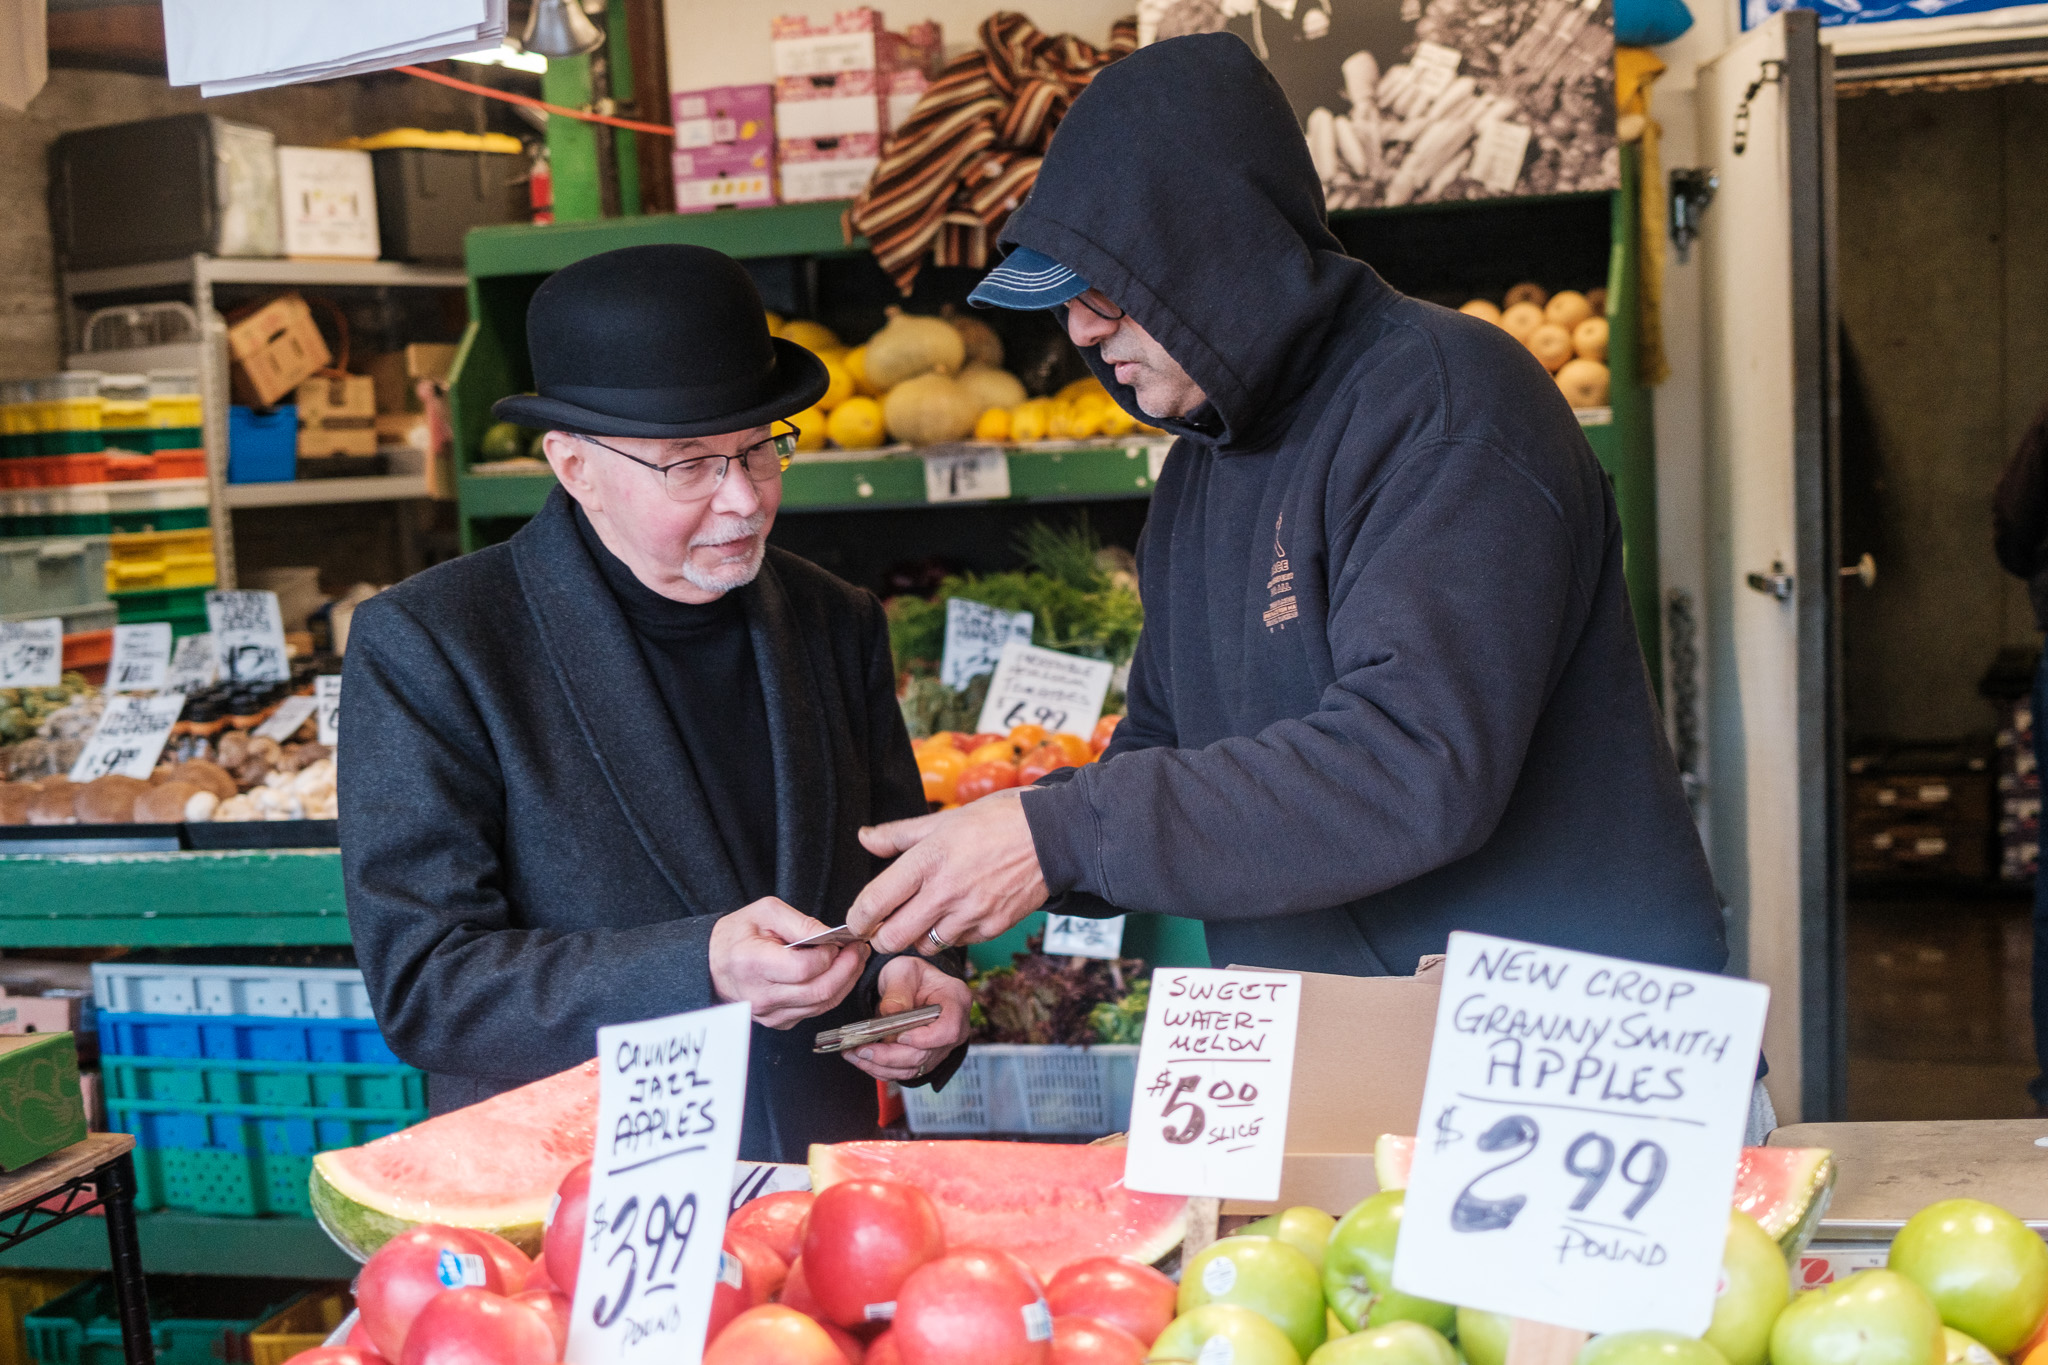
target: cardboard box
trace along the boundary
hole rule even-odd
[[[374,379],[362,375],[317,378],[301,385],[297,391],[298,430],[297,455],[302,458],[338,455],[376,455],[378,446],[376,426],[377,409]]]
[[[267,408],[292,394],[303,382],[331,364],[332,357],[304,299],[295,293],[277,297],[229,326],[228,341],[231,358],[231,384],[234,401],[248,407]]]
[[[422,412],[422,405],[415,386],[422,378],[445,383],[456,349],[453,344],[411,343],[401,350],[370,356],[364,367],[374,384],[376,411],[380,414]]]
[[[677,132],[672,160],[677,212],[700,212],[724,206],[749,207],[775,204],[775,169],[774,86],[769,83],[674,93],[671,107]]]
[[[1441,985],[1442,957],[1425,958],[1414,977],[1358,977],[1302,973],[1303,989],[1280,1196],[1275,1202],[1224,1201],[1222,1214],[1259,1216],[1302,1204],[1340,1216],[1379,1188],[1374,1174],[1373,1145],[1381,1133],[1413,1134],[1417,1131]]]
[[[0,997],[0,1035],[17,1035],[70,1032],[76,1027],[77,1003],[72,999],[9,995]]]
[[[775,83],[776,160],[782,202],[805,202],[853,197],[864,188],[880,158],[883,140],[900,117],[906,117],[938,71],[944,53],[939,25],[927,21],[900,35],[885,31],[879,12],[865,7],[841,11],[821,22],[798,16],[781,16],[772,21],[771,42]]]
[[[0,1171],[12,1171],[85,1139],[87,1129],[74,1036],[69,1031],[0,1037]]]
[[[367,151],[305,147],[278,147],[277,154],[284,252],[287,257],[314,258],[378,259],[379,233],[372,158]]]
[[[855,137],[809,140],[786,140],[778,143],[778,176],[781,198],[784,203],[813,202],[853,198],[865,188],[879,162],[879,135],[866,134]]]

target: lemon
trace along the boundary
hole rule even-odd
[[[765,311],[765,321],[772,337],[780,334],[784,325],[784,319],[778,314],[772,311]]]
[[[783,324],[779,333],[783,338],[814,352],[838,348],[841,344],[837,336],[828,328],[814,321],[802,319],[792,319]]]
[[[855,394],[855,382],[842,360],[825,357],[824,361],[829,378],[829,385],[825,394],[818,400],[817,407],[828,413]]]
[[[817,406],[802,411],[787,420],[799,429],[799,437],[796,446],[798,452],[807,452],[822,449],[826,444],[828,418]]]
[[[847,449],[869,449],[883,445],[885,428],[880,404],[873,397],[855,396],[842,401],[830,415],[828,429],[832,442]]]
[[[1112,403],[1102,418],[1101,427],[1101,434],[1108,437],[1119,437],[1130,434],[1136,425],[1135,419],[1122,407]]]
[[[1073,403],[1057,399],[1052,405],[1047,421],[1046,440],[1063,440],[1072,438],[1075,412]]]
[[[1063,387],[1056,396],[1061,400],[1071,401],[1086,396],[1099,396],[1106,400],[1109,394],[1098,379],[1092,376],[1074,381]]]
[[[1010,416],[1010,439],[1022,443],[1036,442],[1045,439],[1051,404],[1045,399],[1033,399],[1012,408]]]
[[[1072,403],[1069,421],[1069,435],[1075,439],[1089,439],[1101,434],[1110,404],[1107,399],[1088,394],[1078,398]]]
[[[866,361],[867,349],[864,344],[847,351],[840,361],[853,380],[857,393],[873,397],[880,397],[880,392],[869,383],[866,373]]]
[[[974,439],[978,441],[1001,442],[1009,439],[1011,431],[1011,414],[1006,408],[992,407],[983,412],[976,422],[973,434]]]

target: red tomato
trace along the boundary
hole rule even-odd
[[[531,1289],[512,1296],[512,1301],[525,1305],[541,1315],[554,1335],[557,1359],[563,1358],[567,1349],[570,1317],[573,1310],[572,1300],[558,1292],[542,1289]]]
[[[814,1197],[810,1191],[784,1191],[759,1197],[744,1204],[727,1223],[727,1230],[749,1236],[767,1246],[786,1262],[793,1262],[801,1254],[805,1221]]]
[[[1048,1365],[1053,1331],[1051,1315],[1036,1278],[1021,1262],[1001,1251],[966,1249],[952,1252],[917,1269],[901,1284],[892,1331],[905,1365]]]
[[[1177,1285],[1158,1270],[1128,1257],[1098,1256],[1074,1261],[1058,1271],[1047,1285],[1046,1297],[1056,1320],[1068,1317],[1085,1317],[1117,1327],[1143,1342],[1154,1342],[1176,1315]]]
[[[1147,1345],[1123,1329],[1087,1317],[1056,1317],[1053,1321],[1051,1365],[1142,1365],[1148,1350]]]
[[[964,753],[971,753],[987,744],[1008,739],[1006,735],[998,732],[982,732],[970,735],[955,735],[954,744]]]
[[[592,1164],[586,1160],[570,1170],[561,1182],[546,1221],[543,1242],[543,1255],[550,1278],[556,1287],[573,1299],[583,1246]]]
[[[1015,765],[1007,763],[986,763],[970,768],[955,783],[956,801],[965,804],[997,791],[1014,787],[1019,784],[1019,772]]]
[[[497,1263],[506,1287],[504,1292],[510,1294],[522,1291],[530,1277],[533,1263],[522,1250],[499,1235],[482,1229],[472,1229],[472,1234],[485,1245],[486,1253]]]
[[[368,1348],[357,1348],[344,1345],[337,1347],[322,1346],[303,1351],[288,1359],[285,1365],[388,1365],[384,1358]]]
[[[829,1187],[814,1199],[807,1225],[803,1255],[809,1289],[830,1322],[847,1327],[885,1320],[906,1277],[945,1250],[938,1212],[929,1197],[911,1185],[880,1181],[848,1181]]]
[[[1120,715],[1112,715],[1099,718],[1090,742],[1092,750],[1099,755],[1108,747],[1114,736],[1115,730],[1124,717]]]
[[[849,1365],[839,1347],[818,1323],[795,1310],[778,1305],[761,1305],[739,1315],[713,1340],[703,1356],[703,1365]]]
[[[1065,753],[1068,759],[1076,766],[1086,765],[1095,755],[1091,741],[1067,732],[1059,732],[1051,736],[1050,742],[1057,744]]]
[[[478,1288],[459,1288],[437,1295],[418,1314],[406,1339],[399,1365],[555,1365],[557,1354],[554,1332],[541,1314],[502,1295]]]
[[[507,1288],[501,1270],[484,1243],[472,1230],[428,1224],[414,1227],[391,1238],[371,1258],[359,1274],[355,1291],[363,1323],[379,1354],[393,1362],[401,1360],[411,1326],[431,1300],[460,1287],[475,1287],[498,1297]]]
[[[1063,747],[1055,742],[1049,741],[1041,744],[1023,757],[1018,768],[1018,785],[1023,786],[1031,785],[1052,771],[1062,768],[1075,766],[1077,762],[1068,755]]]
[[[788,1273],[788,1265],[778,1254],[758,1239],[736,1230],[728,1222],[723,1249],[740,1260],[744,1268],[750,1307],[773,1300],[781,1289]]]
[[[902,1365],[902,1358],[896,1342],[893,1330],[886,1330],[868,1344],[864,1365]]]

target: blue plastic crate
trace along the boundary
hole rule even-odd
[[[197,1058],[278,1062],[361,1063],[402,1066],[372,1019],[284,1018],[224,1015],[166,1015],[118,1013],[102,1009],[98,1013],[102,1055],[125,1057]]]
[[[426,1111],[425,1074],[409,1066],[353,1063],[244,1061],[200,1058],[137,1058],[102,1055],[104,1097],[109,1101],[196,1106],[244,1106],[266,1111],[281,1109]]]
[[[285,404],[269,412],[259,412],[241,405],[231,405],[229,416],[229,457],[228,480],[231,484],[288,481],[295,479],[298,429],[296,404]]]

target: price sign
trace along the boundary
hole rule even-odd
[[[1018,725],[1027,723],[1088,738],[1099,718],[1114,668],[1109,662],[1087,659],[1013,640],[1003,645],[977,725],[978,731],[1004,733]]]
[[[55,687],[62,682],[62,618],[53,617],[22,621],[0,622],[0,687]]]
[[[280,743],[287,741],[299,730],[306,720],[314,715],[319,705],[316,697],[296,695],[284,699],[270,717],[255,729],[254,734],[258,737],[269,738]]]
[[[150,695],[123,694],[109,699],[94,731],[79,754],[69,774],[71,782],[86,782],[102,776],[117,775],[148,780],[184,705],[185,697],[177,692]]]
[[[1402,1291],[1593,1333],[1656,1328],[1697,1336],[1711,1321],[1735,1178],[1770,991],[1762,984],[1466,933],[1452,933],[1393,1278]]]
[[[214,591],[206,593],[208,617],[221,676],[231,681],[282,681],[289,677],[286,648],[276,593],[262,590]]]
[[[1056,914],[1048,914],[1042,946],[1043,954],[1055,956],[1078,956],[1112,960],[1120,958],[1125,916],[1098,919]]]
[[[177,639],[162,689],[191,693],[212,686],[219,676],[211,633],[202,632]]]
[[[1138,1091],[1132,1106],[1125,1183],[1136,1191],[1269,1201],[1279,1195],[1302,983],[1298,974],[1164,967],[1155,969],[1138,1063]]]
[[[740,1161],[736,1164],[728,1213],[737,1212],[744,1204],[767,1195],[787,1191],[809,1191],[812,1187],[809,1168],[803,1165]]]
[[[141,623],[114,627],[112,654],[107,673],[107,690],[111,692],[156,691],[164,687],[172,652],[172,628],[168,622]]]
[[[1012,496],[1007,458],[1002,449],[982,449],[924,456],[924,468],[928,503],[936,503],[1004,499]]]
[[[956,690],[964,689],[972,679],[994,670],[1005,644],[1014,639],[1029,645],[1034,618],[1032,612],[1012,612],[956,597],[947,601],[947,618],[940,673],[941,683]]]
[[[318,743],[331,748],[336,745],[338,736],[339,708],[342,679],[341,675],[322,675],[315,678],[315,697],[318,705],[316,728],[316,739]]]
[[[745,1103],[751,1017],[745,1004],[727,1004],[671,1017],[599,1029],[600,1097],[585,1243],[572,1312],[568,1356],[587,1365],[689,1365],[701,1359],[713,1287],[724,1271],[721,1248]]]

